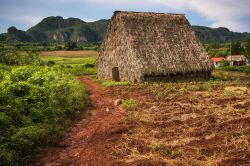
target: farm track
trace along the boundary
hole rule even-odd
[[[83,115],[82,119],[73,126],[62,141],[57,147],[52,147],[48,149],[40,161],[33,165],[45,165],[49,166],[62,165],[93,166],[99,165],[103,166],[108,165],[112,165],[112,158],[111,151],[109,147],[115,144],[119,139],[119,132],[121,128],[121,118],[125,112],[121,108],[113,106],[114,99],[101,92],[99,85],[88,77],[83,77],[79,77],[80,81],[85,84],[90,91],[93,104],[92,116],[90,118],[86,118],[86,115]],[[106,109],[109,108],[109,111]]]

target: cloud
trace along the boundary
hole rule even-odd
[[[103,7],[108,7],[112,6],[115,7],[119,7],[123,9],[126,9],[132,6],[138,7],[143,6],[151,6],[160,7],[165,6],[166,11],[168,10],[172,11],[185,13],[190,12],[196,13],[202,16],[206,19],[212,22],[211,27],[227,27],[232,30],[237,31],[249,31],[248,24],[244,18],[250,18],[250,9],[249,11],[250,1],[248,0],[191,0],[142,0],[144,1],[135,0],[87,0],[87,2],[97,5],[103,5]]]
[[[250,1],[246,0],[237,1],[233,0],[212,0],[208,1],[204,0],[190,0],[187,2],[189,6],[189,10],[195,11],[196,12],[204,16],[212,21],[213,21],[212,27],[219,27],[224,26],[229,28],[235,31],[249,31],[245,22],[244,17],[250,16],[250,11],[248,8],[250,5]]]
[[[22,16],[15,19],[19,22],[22,22],[27,24],[31,26],[35,25],[36,24],[42,20],[44,18],[40,16]]]
[[[250,32],[250,12],[249,8],[250,4],[250,0],[176,0],[35,0],[13,0],[2,2],[0,8],[0,21],[6,27],[14,24],[19,25],[27,29],[29,25],[34,25],[39,22],[43,18],[49,16],[58,15],[66,17],[77,17],[89,21],[105,18],[110,18],[114,10],[142,11],[146,11],[170,13],[182,13],[186,14],[191,23],[194,24],[216,27],[226,27],[234,31],[239,31],[241,32],[246,31]],[[5,28],[1,28],[2,32]]]

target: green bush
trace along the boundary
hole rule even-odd
[[[49,66],[54,66],[56,64],[55,61],[48,61],[47,64]]]
[[[56,141],[60,137],[61,137],[72,119],[77,118],[81,112],[90,102],[88,93],[84,86],[72,75],[67,73],[59,67],[20,66],[22,67],[14,67],[9,70],[0,69],[0,165],[24,165],[32,159],[33,155],[40,151],[46,144]]]
[[[221,67],[220,69],[226,71],[232,71],[243,72],[247,74],[249,74],[250,72],[250,66],[223,66],[225,67]]]
[[[137,105],[138,105],[136,101],[132,99],[128,99],[130,100],[126,100],[122,101],[122,106],[125,110],[130,111],[135,111],[137,109]]]
[[[228,66],[230,66],[230,62],[225,60],[224,59],[221,63],[223,67]]]
[[[21,54],[17,51],[13,49],[14,50],[0,50],[0,64],[9,65],[23,65],[40,64],[41,62],[38,52],[31,51],[26,53],[25,55]]]

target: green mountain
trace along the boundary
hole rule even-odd
[[[60,42],[58,43],[70,41],[79,42],[84,42],[88,43],[101,41],[103,37],[102,36],[103,31],[107,32],[106,31],[106,27],[108,26],[100,26],[99,28],[100,21],[93,22],[91,23],[87,23],[81,20],[76,18],[72,18],[64,19],[62,17],[59,16],[55,17],[49,17],[44,19],[39,23],[35,26],[27,30],[27,33],[32,36],[33,36],[34,41],[41,42],[41,41],[52,42]],[[105,25],[109,24],[106,20]]]
[[[103,39],[107,30],[109,20],[101,20],[94,22],[85,22],[77,18],[71,18],[65,19],[59,16],[55,17],[51,16],[44,19],[39,23],[26,31],[19,30],[14,27],[10,27],[7,33],[0,34],[0,41],[6,41],[13,42],[17,41],[24,42],[50,42],[63,43],[69,41],[84,43],[101,42]],[[229,42],[230,39],[239,41],[244,42],[250,37],[250,33],[244,33],[232,32],[226,28],[212,28],[201,26],[193,26],[197,36],[201,41],[203,43],[210,43],[214,42],[221,43]]]
[[[13,27],[8,28],[8,32],[3,34],[0,34],[0,41],[11,41],[16,42],[20,41],[31,42],[33,41],[32,37],[27,33],[25,31],[19,30],[12,26]]]
[[[233,32],[226,28],[222,27],[216,28],[212,28],[201,26],[192,26],[197,36],[203,44],[204,43],[221,43],[230,42],[230,40],[235,41],[245,42],[246,40],[250,38],[250,33],[244,32],[246,33]]]
[[[101,20],[94,22],[88,23],[81,20],[77,18],[71,18],[65,19],[59,16],[55,17],[51,16],[53,17],[48,17],[42,20],[41,22],[27,30],[26,32],[24,31],[18,30],[14,27],[8,28],[12,30],[0,35],[0,41],[6,41],[13,42],[17,41],[24,42],[51,42],[62,43],[70,41],[85,43],[101,42],[107,30],[108,20]]]

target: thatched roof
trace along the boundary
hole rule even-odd
[[[243,55],[229,55],[231,56],[227,56],[226,59],[229,61],[246,61],[246,57]]]
[[[146,13],[134,12],[126,12],[116,11],[112,17],[106,37],[103,43],[99,57],[106,56],[128,56],[127,61],[130,61],[129,57],[133,57],[134,61],[129,63],[135,63],[135,66],[142,75],[163,75],[179,73],[184,73],[205,72],[210,71],[214,68],[211,60],[193,31],[191,26],[183,14]],[[120,52],[119,48],[127,47],[126,52]],[[98,63],[102,63],[102,60],[104,58],[99,58]]]

